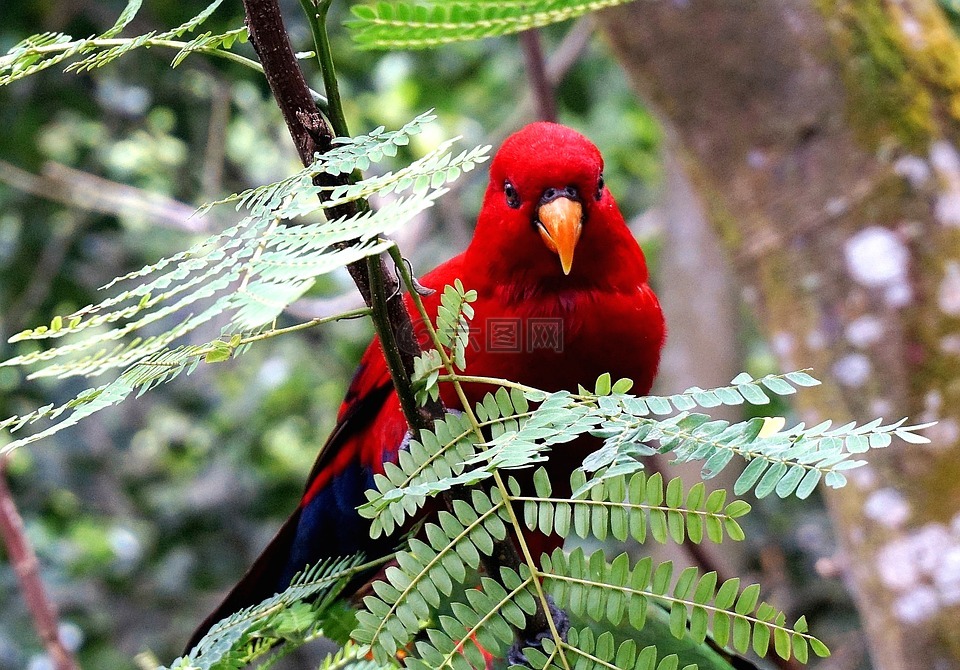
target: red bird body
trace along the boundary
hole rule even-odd
[[[491,165],[490,182],[469,249],[422,277],[421,284],[437,292],[423,299],[428,313],[435,318],[442,289],[457,280],[478,293],[467,360],[467,374],[508,379],[548,391],[590,386],[604,372],[634,380],[634,392],[647,393],[655,375],[666,330],[658,301],[650,287],[644,256],[602,180],[602,160],[596,147],[575,131],[555,124],[536,122],[507,139]],[[368,537],[369,523],[355,512],[385,462],[395,460],[407,428],[377,339],[366,350],[339,412],[337,426],[319,454],[299,506],[250,571],[197,632],[201,635],[214,621],[283,589],[296,572],[320,559],[363,551],[370,557],[385,554],[396,540],[386,537],[375,542]],[[570,472],[595,444],[588,438],[557,447],[548,464],[557,487],[562,490]],[[469,402],[477,403],[491,389],[483,384],[464,384]],[[451,386],[441,384],[441,396],[447,408],[460,406]],[[560,540],[540,540],[538,548],[548,550]],[[406,303],[415,323],[417,318],[408,295]]]

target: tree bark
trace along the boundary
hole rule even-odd
[[[663,245],[658,258],[658,276],[666,278],[655,286],[669,329],[653,392],[666,395],[695,386],[711,388],[727,384],[742,370],[742,353],[738,345],[738,315],[734,277],[714,231],[710,226],[704,206],[675,156],[675,151],[669,145],[664,152],[664,186],[657,207],[644,216],[654,216],[657,227],[662,230]],[[745,568],[742,543],[700,544],[687,543],[681,549],[667,545],[657,548],[657,555],[664,553],[664,559],[681,563],[693,561],[704,571],[716,570],[721,580],[744,573]],[[653,466],[664,474],[665,479],[681,476],[686,483],[699,480],[702,463],[673,464],[667,456],[655,456]],[[722,488],[731,489],[738,473],[731,468],[706,483],[709,489]],[[711,416],[730,421],[740,420],[742,412],[737,407],[718,407],[711,411]]]
[[[784,370],[812,367],[827,384],[798,398],[800,417],[806,421],[910,417],[916,421],[938,420],[930,445],[898,445],[866,455],[871,465],[851,473],[850,485],[828,496],[848,583],[860,607],[875,667],[885,670],[960,667],[960,401],[960,151],[960,44],[941,7],[932,0],[693,0],[670,2],[632,4],[602,13],[599,20],[636,89],[655,109],[683,149],[683,164],[699,190],[743,288]]]

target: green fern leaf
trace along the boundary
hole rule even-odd
[[[587,13],[623,3],[627,0],[543,0],[495,2],[468,1],[464,2],[426,4],[404,1],[372,5],[358,5],[353,8],[355,19],[347,23],[355,41],[361,49],[421,49],[447,44],[515,33],[572,19]]]

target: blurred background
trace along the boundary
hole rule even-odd
[[[844,490],[804,501],[754,500],[745,542],[673,557],[761,583],[770,601],[796,619],[801,613],[835,653],[815,666],[830,670],[960,668],[960,373],[960,47],[950,1],[885,0],[667,0],[636,3],[539,32],[558,118],[589,136],[606,156],[606,180],[647,254],[671,329],[657,391],[722,385],[743,369],[754,375],[812,367],[825,386],[804,392],[793,405],[764,408],[797,421],[894,419],[939,420],[930,445],[897,445],[875,454]],[[295,504],[371,328],[356,320],[266,341],[238,361],[206,367],[13,455],[5,472],[61,620],[61,635],[86,668],[133,668],[143,652],[169,663],[193,628],[251,562]],[[300,165],[263,79],[243,67],[194,55],[176,70],[168,68],[174,51],[138,50],[101,71],[64,75],[56,67],[0,90],[0,357],[22,353],[7,337],[98,300],[95,288],[236,222],[230,207],[190,218],[202,202],[289,175]],[[462,148],[499,141],[541,112],[546,99],[531,94],[524,43],[515,36],[412,53],[357,52],[344,31],[335,31],[334,46],[350,128],[359,134],[382,124],[393,129],[430,107],[440,116],[397,160],[415,158],[449,136],[463,135]],[[485,170],[477,170],[397,239],[420,273],[465,247],[484,186]],[[37,31],[97,34],[112,24],[124,5],[119,0],[27,1],[0,4],[0,52]],[[34,629],[13,571],[0,548],[0,668],[52,668]],[[24,370],[0,366],[0,413],[4,417],[69,399],[83,387],[79,381],[26,380]],[[347,274],[330,276],[290,309],[290,322],[360,304]],[[200,12],[205,1],[149,0],[125,34],[169,28]],[[297,2],[284,3],[295,50],[313,47]],[[240,2],[226,2],[203,29],[219,32],[242,25]],[[317,71],[306,62],[310,84],[323,90]],[[343,3],[334,3],[333,23],[347,18]],[[307,650],[290,667],[311,667]]]

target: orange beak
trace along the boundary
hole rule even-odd
[[[567,197],[559,197],[539,207],[537,214],[537,227],[546,246],[558,255],[564,274],[568,275],[571,271],[575,249],[582,231],[582,223],[583,213],[581,204]]]

